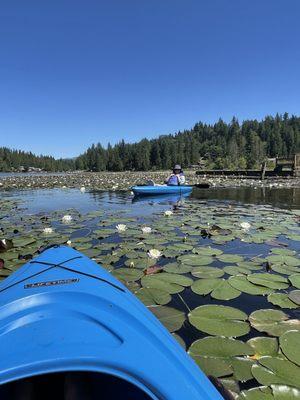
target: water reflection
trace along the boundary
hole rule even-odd
[[[142,203],[151,205],[156,204],[174,205],[172,206],[181,205],[190,195],[190,193],[187,193],[179,195],[171,194],[152,196],[137,196],[133,197],[132,202],[133,203]]]
[[[0,198],[13,198],[20,201],[23,207],[25,207],[29,213],[46,212],[74,208],[81,212],[87,212],[100,209],[121,212],[124,210],[132,215],[137,216],[151,215],[156,212],[167,209],[171,206],[176,207],[182,203],[214,201],[218,202],[228,202],[244,204],[259,204],[288,209],[293,208],[300,208],[300,188],[259,188],[244,187],[240,188],[223,188],[201,189],[194,189],[191,195],[187,194],[183,195],[167,195],[140,197],[134,198],[129,191],[118,192],[112,191],[93,190],[82,193],[77,189],[29,189],[4,191],[0,192]]]
[[[222,188],[200,189],[194,189],[191,198],[194,199],[209,200],[232,201],[238,202],[244,204],[261,204],[265,205],[268,204],[276,207],[287,208],[300,208],[300,188],[268,188],[240,187],[238,188]]]

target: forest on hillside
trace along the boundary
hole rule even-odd
[[[252,120],[246,120],[241,123],[234,117],[230,123],[226,123],[221,119],[215,124],[196,123],[192,129],[172,134],[159,136],[158,138],[149,140],[145,138],[136,143],[127,143],[123,140],[112,147],[110,143],[105,149],[100,143],[94,144],[74,160],[56,160],[52,157],[38,156],[25,152],[0,148],[0,170],[5,171],[28,165],[51,171],[79,170],[102,171],[142,170],[161,169],[169,169],[174,163],[180,163],[184,168],[196,163],[201,159],[205,160],[206,168],[218,169],[253,168],[259,167],[261,163],[266,157],[291,156],[300,150],[300,117],[290,116],[286,113],[275,117],[267,116],[262,121]]]
[[[8,172],[17,170],[21,169],[27,171],[31,167],[38,168],[45,171],[55,172],[56,171],[67,171],[75,169],[75,165],[74,160],[65,160],[61,159],[57,160],[53,157],[40,155],[40,156],[35,155],[32,153],[19,150],[13,150],[6,147],[0,147],[0,171],[4,172]]]

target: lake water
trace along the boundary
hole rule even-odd
[[[0,192],[0,199],[4,197],[12,197],[17,200],[21,201],[29,213],[44,212],[48,212],[59,209],[75,208],[82,212],[100,209],[119,211],[125,209],[132,215],[139,215],[150,214],[164,208],[168,205],[173,205],[180,201],[188,202],[211,201],[239,204],[257,204],[290,209],[295,209],[300,208],[300,188],[263,188],[242,187],[238,188],[227,188],[195,189],[191,196],[183,198],[176,196],[167,196],[145,197],[136,199],[128,192],[87,191],[82,193],[77,189],[45,189],[33,190],[35,189],[13,190]]]
[[[166,256],[157,261],[157,266],[162,268],[186,254],[190,254],[192,249],[212,247],[228,255],[243,259],[242,264],[251,265],[251,274],[268,272],[266,260],[272,250],[289,250],[294,257],[300,257],[300,241],[299,218],[294,210],[300,210],[300,189],[240,187],[242,188],[218,188],[194,190],[191,196],[184,197],[170,196],[135,198],[128,192],[87,191],[82,193],[79,189],[12,190],[0,192],[0,200],[16,200],[20,209],[5,214],[3,220],[8,233],[12,234],[12,227],[18,227],[17,236],[35,235],[42,241],[44,226],[52,226],[56,235],[52,240],[57,240],[60,236],[74,238],[75,247],[87,252],[89,256],[99,254],[97,261],[114,273],[124,266],[129,266],[128,260],[145,262],[146,252],[152,247],[157,247],[166,252]],[[248,315],[254,311],[261,309],[281,309],[270,302],[267,296],[253,295],[242,291],[236,298],[221,300],[210,295],[195,294],[190,285],[179,293],[172,294],[167,306],[182,311],[185,315],[184,323],[176,330],[176,334],[183,340],[188,348],[196,341],[208,335],[191,324],[188,318],[189,311],[201,306],[212,305],[224,305],[239,309]],[[232,265],[239,266],[239,261],[225,261],[216,257],[207,264],[210,270],[214,269],[214,273]],[[250,369],[239,383],[240,389],[258,387],[259,383],[250,377]],[[220,232],[215,236],[204,236],[199,227],[210,229],[213,225],[220,226],[225,232]],[[119,235],[115,229],[116,224],[124,219],[129,228],[127,236]],[[258,336],[266,336],[266,332],[258,332],[252,326],[247,334],[238,339],[245,341]],[[67,227],[60,223],[63,214],[74,214],[74,227]],[[144,224],[153,228],[153,233],[146,239],[141,238],[141,228]],[[285,313],[292,319],[299,319],[299,308],[289,309],[283,308]],[[243,231],[240,226],[240,222],[248,222],[251,226],[250,232]],[[279,292],[286,295],[294,288],[289,284]],[[130,283],[138,286],[129,289],[140,291],[140,279]],[[145,239],[146,246],[143,250],[134,245]],[[182,275],[197,281],[198,277],[189,272]],[[163,216],[166,210],[172,210],[173,214],[171,218]],[[222,278],[226,282],[232,278],[227,271]],[[191,249],[182,251],[183,240],[187,236],[185,244]],[[34,249],[30,244],[28,250],[24,250],[26,255]],[[283,272],[280,276],[287,281],[287,274]],[[100,237],[102,228],[108,234]],[[82,242],[75,240],[85,235]],[[204,254],[198,258],[207,258]],[[256,266],[254,260],[258,258]],[[201,364],[202,369],[207,367]],[[49,215],[49,220],[44,218]],[[295,263],[295,258],[290,259]]]

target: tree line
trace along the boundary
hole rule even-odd
[[[58,171],[67,171],[75,169],[75,164],[74,160],[70,160],[60,159],[56,160],[54,157],[41,155],[39,156],[34,155],[32,152],[27,152],[19,150],[13,150],[6,147],[0,147],[0,171],[5,172],[13,171],[22,169],[23,171],[27,171],[30,167],[39,168],[42,170],[47,171],[53,172]]]
[[[72,160],[56,160],[52,157],[38,156],[20,151],[13,151],[0,147],[0,170],[6,170],[12,167],[31,165],[50,171],[69,170],[110,171],[168,169],[176,163],[180,163],[184,168],[198,163],[200,159],[204,160],[206,168],[218,169],[257,168],[266,157],[275,157],[280,156],[289,157],[300,151],[300,117],[285,115],[267,116],[262,121],[254,120],[246,120],[241,123],[234,117],[229,124],[220,119],[214,124],[196,123],[193,129],[180,131],[175,134],[163,135],[151,140],[145,139],[135,143],[127,143],[123,140],[113,146],[109,144],[105,149],[100,143],[91,145],[84,153]]]

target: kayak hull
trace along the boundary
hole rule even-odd
[[[179,186],[158,185],[156,186],[134,186],[131,188],[134,194],[138,196],[144,196],[174,194],[178,194],[178,195],[191,193],[194,187],[190,186],[183,186],[185,185]]]
[[[67,246],[56,246],[45,251],[35,259],[26,264],[0,284],[0,389],[3,384],[38,375],[71,371],[92,371],[120,378],[139,388],[152,399],[164,399],[168,400],[187,399],[191,400],[212,399],[218,400],[222,398],[203,373],[175,340],[148,309],[121,283],[100,266],[82,254]]]

